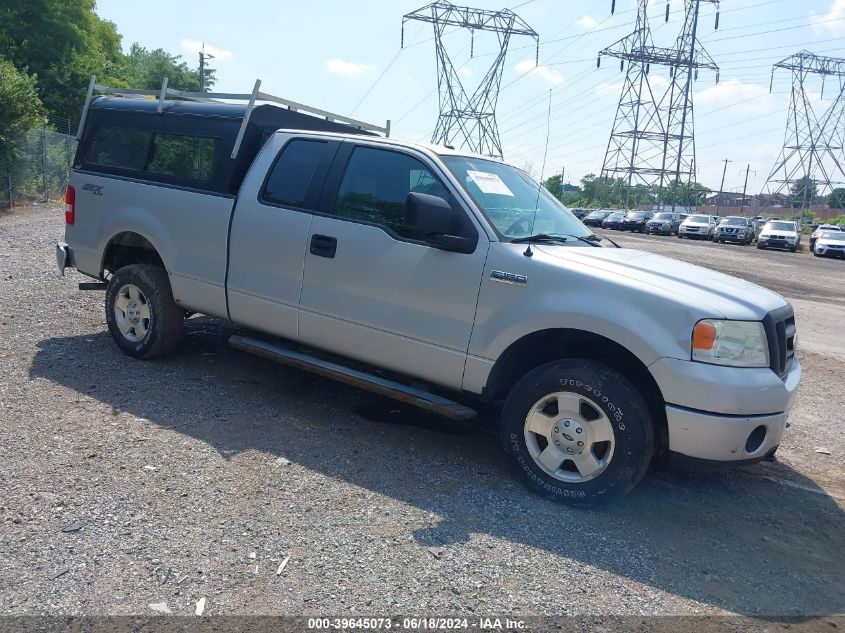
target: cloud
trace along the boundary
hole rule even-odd
[[[204,46],[205,53],[213,56],[215,60],[223,61],[233,57],[233,53],[230,51],[218,48],[206,42]],[[203,41],[186,38],[181,40],[180,44],[182,49],[186,52],[196,55],[203,49]]]
[[[332,74],[348,77],[356,77],[367,74],[373,70],[374,66],[350,61],[339,58],[325,59],[324,66],[325,71]]]
[[[766,113],[775,111],[777,107],[776,100],[769,93],[768,86],[751,83],[745,83],[737,79],[730,79],[704,89],[696,93],[695,102],[697,106],[716,107],[723,106],[735,112]]]
[[[589,30],[595,27],[598,23],[596,19],[589,15],[585,15],[576,21],[576,24],[586,30]]]
[[[829,11],[821,14],[811,13],[809,20],[817,34],[845,35],[845,0],[833,0]]]
[[[516,64],[515,69],[519,73],[524,74],[528,73],[533,77],[541,80],[553,86],[563,83],[563,77],[558,71],[542,65],[536,66],[534,60],[530,59],[526,59]]]

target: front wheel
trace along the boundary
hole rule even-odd
[[[120,268],[111,278],[106,291],[105,306],[107,325],[114,340],[124,353],[135,358],[145,359],[167,354],[177,346],[183,334],[184,312],[174,301],[167,272],[158,266],[146,264],[136,264]]]
[[[529,372],[514,386],[505,403],[501,423],[501,440],[505,451],[525,485],[542,496],[565,503],[602,503],[624,495],[636,485],[646,471],[654,451],[654,430],[647,406],[636,389],[624,376],[604,365],[590,360],[564,360],[547,363]]]

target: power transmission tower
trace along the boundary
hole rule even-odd
[[[829,192],[838,185],[845,183],[845,155],[843,151],[843,138],[845,126],[845,59],[817,56],[805,50],[775,64],[772,70],[772,80],[776,69],[792,70],[792,88],[783,148],[768,177],[765,188],[770,195],[786,194],[800,197],[800,205],[803,210],[813,204],[813,193]],[[838,93],[821,115],[817,115],[808,90],[810,76],[822,76],[821,95],[824,93],[824,78],[833,77],[837,82]]]
[[[416,20],[433,24],[435,45],[438,68],[439,116],[432,138],[433,143],[463,147],[480,154],[501,158],[503,154],[495,114],[502,73],[510,39],[514,35],[524,35],[534,38],[536,43],[535,65],[539,58],[539,35],[511,10],[492,11],[457,6],[440,0],[403,16],[402,27],[402,47],[404,47],[404,26],[406,21]],[[471,57],[474,52],[474,31],[491,31],[496,33],[500,51],[470,98],[465,90],[458,73],[447,52],[444,40],[445,30],[447,26],[469,29],[471,36]]]
[[[602,178],[624,178],[626,182],[626,205],[629,201],[631,188],[640,185],[658,189],[659,195],[671,184],[671,204],[674,211],[679,183],[694,181],[696,172],[693,121],[692,84],[701,68],[715,70],[717,83],[719,68],[697,39],[698,23],[701,3],[712,4],[717,8],[716,23],[717,29],[719,0],[685,0],[685,17],[683,26],[672,48],[654,46],[647,13],[649,0],[638,0],[637,22],[633,32],[600,52],[597,64],[600,68],[602,55],[620,58],[620,69],[624,70],[626,60],[628,67],[602,169]],[[661,84],[649,79],[652,65],[669,67],[670,80],[668,86],[658,89]],[[669,18],[669,4],[667,4],[665,19]]]

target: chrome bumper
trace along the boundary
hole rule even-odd
[[[72,266],[72,258],[69,246],[63,242],[56,243],[55,251],[57,266],[61,276],[64,276],[65,268]]]

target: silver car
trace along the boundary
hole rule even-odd
[[[712,216],[699,214],[688,216],[680,225],[678,231],[678,238],[712,239],[716,225],[713,220]]]

